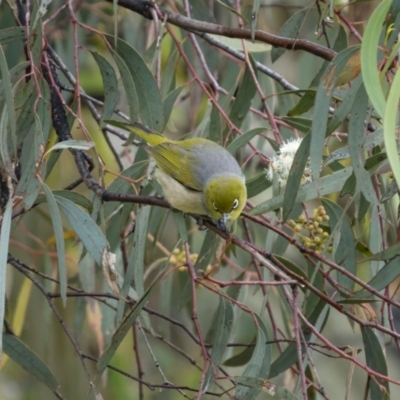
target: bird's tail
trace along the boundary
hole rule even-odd
[[[152,146],[156,146],[162,143],[170,141],[161,134],[137,122],[131,123],[126,123],[118,121],[112,120],[107,120],[106,123],[117,127],[123,129],[128,130],[131,134],[125,144],[126,145],[130,144],[133,140],[135,135],[139,137],[146,142]]]

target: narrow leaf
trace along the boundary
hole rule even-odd
[[[311,133],[310,164],[313,176],[313,180],[317,181],[319,177],[322,163],[323,149],[327,127],[330,103],[335,86],[336,80],[338,76],[348,60],[355,52],[359,50],[359,47],[355,46],[346,49],[339,53],[329,65],[324,74],[318,87],[315,102],[313,117],[313,123]]]
[[[340,191],[346,181],[351,174],[353,168],[349,167],[338,171],[330,175],[325,176],[319,179],[319,184],[317,189],[314,182],[309,183],[301,186],[297,194],[296,203],[314,199],[335,192]],[[283,203],[283,194],[280,194],[256,206],[250,213],[254,215],[263,214],[281,207]]]
[[[160,132],[164,126],[164,122],[163,105],[159,89],[155,80],[151,72],[148,68],[140,54],[126,42],[118,38],[115,50],[125,63],[133,80],[136,91],[139,100],[139,114],[144,124],[150,128]],[[110,39],[110,44],[114,47],[114,38],[110,36],[106,36]]]
[[[378,272],[368,283],[368,285],[379,291],[383,290],[397,278],[400,274],[400,257],[397,256],[391,260],[382,268]],[[366,298],[371,296],[371,293],[367,290],[361,290],[363,291],[356,292],[353,296]]]
[[[304,171],[307,164],[309,160],[310,149],[311,135],[307,134],[303,139],[296,153],[291,166],[287,183],[286,188],[284,192],[283,211],[282,216],[283,221],[286,221],[296,201],[297,194],[299,189],[302,182]]]
[[[214,369],[217,373],[219,367],[221,364],[231,333],[233,327],[234,315],[233,305],[229,300],[222,296],[219,296],[219,305],[216,314],[215,320],[216,324],[213,341],[212,340],[213,345],[211,353],[211,361],[212,365],[210,365],[206,375],[203,388],[203,392],[207,391],[214,379]]]
[[[264,323],[259,316],[256,315],[258,325],[257,340],[254,352],[252,357],[243,374],[242,378],[245,380],[253,378],[259,378],[264,379],[268,374],[271,362],[271,346],[265,343],[270,340],[268,332]],[[254,400],[260,391],[260,388],[254,388],[240,384],[236,388],[236,396],[238,400]]]
[[[102,56],[95,52],[91,52],[98,65],[101,73],[104,87],[104,98],[105,96],[103,111],[101,118],[101,126],[103,126],[105,120],[112,118],[114,111],[118,98],[118,81],[114,69],[108,61]]]
[[[6,44],[13,41],[26,39],[25,38],[25,28],[23,27],[11,27],[13,28],[9,28],[0,30],[0,44]]]
[[[8,254],[11,225],[12,218],[13,200],[11,196],[8,201],[3,215],[0,233],[0,323],[3,328],[3,324],[5,313],[6,284],[6,273]],[[1,360],[2,348],[2,339],[3,329],[0,329],[0,358]]]
[[[67,288],[67,269],[65,259],[65,250],[64,235],[61,217],[59,211],[57,204],[56,199],[53,194],[49,187],[43,182],[42,185],[45,192],[46,197],[49,208],[51,218],[56,242],[59,275],[60,285],[60,292],[64,307],[66,306],[67,298],[66,294]]]
[[[361,330],[365,351],[366,362],[368,367],[384,376],[388,376],[387,366],[385,356],[380,342],[372,329],[366,326],[362,326]],[[390,400],[389,382],[375,376],[373,379],[369,379],[368,383],[370,388],[370,392],[371,400]]]
[[[165,123],[167,123],[169,119],[174,105],[176,100],[179,96],[182,90],[185,86],[186,85],[181,85],[169,93],[166,97],[163,102],[163,111],[164,115]]]
[[[112,338],[111,343],[105,351],[99,360],[96,367],[98,374],[98,381],[101,377],[101,376],[107,367],[117,349],[126,335],[130,330],[148,300],[148,297],[158,284],[164,277],[164,273],[160,273],[155,279],[149,287],[144,293],[142,297],[140,298],[114,334]]]
[[[89,214],[84,211],[70,200],[59,196],[54,196],[61,210],[84,245],[87,250],[95,260],[98,265],[102,265],[102,258],[104,251],[108,248],[108,243],[102,231]]]
[[[53,391],[57,390],[59,385],[54,375],[42,359],[41,359],[28,347],[16,336],[10,333],[4,332],[3,336],[4,352],[14,361],[48,387]]]
[[[338,242],[334,256],[335,261],[349,272],[354,275],[356,274],[356,262],[355,241],[351,223],[344,210],[338,205],[332,201],[325,198],[321,200],[329,218],[329,223],[332,234],[338,238]],[[338,283],[343,286],[351,290],[353,290],[355,284],[353,280],[339,272],[338,273]]]
[[[136,221],[133,242],[134,244],[131,250],[129,260],[121,290],[121,298],[118,303],[117,312],[117,326],[122,319],[125,303],[125,299],[132,284],[134,281],[134,287],[139,297],[143,295],[144,291],[144,281],[143,277],[144,271],[144,261],[147,238],[148,224],[151,210],[151,206],[145,206],[141,209]]]
[[[68,140],[66,141],[60,142],[51,147],[47,152],[48,153],[55,150],[66,149],[72,148],[75,149],[84,150],[88,150],[96,145],[95,144],[94,142],[83,141],[77,140]]]
[[[266,128],[262,127],[258,128],[255,128],[238,137],[230,143],[228,147],[227,148],[228,151],[232,154],[241,147],[248,143],[252,138],[261,133],[266,131]]]
[[[230,112],[229,117],[232,123],[238,127],[240,127],[250,108],[252,99],[256,93],[256,86],[253,79],[252,75],[247,65],[235,99]],[[253,67],[256,74],[257,69]]]
[[[392,0],[383,0],[376,8],[368,20],[361,47],[361,67],[363,79],[368,96],[375,109],[381,117],[384,117],[385,113],[386,102],[381,83],[377,65],[379,48],[379,40],[381,35],[383,22],[392,3]],[[395,106],[397,109],[397,102]]]
[[[306,17],[310,10],[309,8],[304,8],[299,11],[286,21],[279,33],[278,36],[288,38],[295,39],[298,35]],[[273,47],[271,51],[271,60],[273,64],[286,50],[285,48],[281,47]]]
[[[349,150],[353,168],[358,186],[368,201],[373,204],[377,204],[378,202],[371,180],[369,173],[364,169],[365,160],[363,147],[365,135],[364,121],[367,117],[367,113],[368,101],[364,86],[362,85],[358,91],[355,99],[349,122]]]
[[[399,156],[397,148],[396,129],[398,109],[400,94],[400,73],[397,71],[391,86],[387,101],[386,109],[384,113],[384,120],[383,124],[384,132],[384,142],[389,162],[398,186],[400,186],[400,165]]]

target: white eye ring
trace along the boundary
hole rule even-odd
[[[236,209],[238,207],[239,203],[238,199],[235,199],[233,203],[232,209]]]
[[[218,209],[215,204],[214,201],[212,204],[214,209],[217,211],[218,211]]]

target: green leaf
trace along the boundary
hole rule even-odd
[[[295,106],[287,112],[288,117],[293,117],[301,115],[305,113],[313,107],[315,102],[316,92],[315,90],[306,90],[303,95]]]
[[[255,315],[258,323],[257,340],[253,355],[242,376],[243,381],[248,381],[249,378],[260,378],[262,379],[266,377],[270,368],[271,362],[271,346],[265,343],[270,340],[268,332],[264,323],[258,315]],[[236,396],[238,400],[254,400],[260,391],[260,388],[253,388],[239,383],[236,388]]]
[[[61,218],[57,204],[56,199],[49,187],[42,181],[43,190],[44,189],[47,201],[49,208],[53,229],[56,240],[56,244],[58,264],[60,285],[60,292],[64,307],[66,306],[67,298],[66,294],[67,288],[67,269],[65,259],[65,251],[64,234],[62,222]]]
[[[308,183],[301,186],[297,194],[295,203],[311,200],[341,190],[345,182],[351,174],[353,168],[350,167],[337,171],[330,175],[325,176],[319,179],[318,183],[318,187],[316,187],[315,182]],[[283,194],[280,194],[256,206],[250,213],[254,215],[257,215],[269,212],[282,207],[283,203]]]
[[[356,253],[355,249],[356,245],[352,228],[350,221],[345,212],[341,207],[332,201],[325,198],[321,200],[329,218],[329,224],[332,234],[339,239],[333,257],[336,263],[345,268],[349,272],[354,275],[356,275]],[[338,283],[343,286],[351,290],[353,290],[355,284],[353,280],[339,272],[337,272],[338,276]]]
[[[91,201],[84,196],[78,193],[69,191],[67,190],[54,190],[52,191],[53,195],[65,198],[80,206],[85,207],[88,212],[92,212],[92,208],[93,208]],[[42,195],[40,195],[36,200],[36,204],[40,204],[46,201],[47,201],[46,197]]]
[[[108,248],[108,243],[102,231],[89,214],[84,211],[70,200],[59,196],[54,196],[61,210],[67,219],[87,250],[95,260],[98,265],[102,265],[102,259],[104,251]]]
[[[273,254],[277,259],[289,269],[296,274],[306,279],[307,279],[307,276],[305,272],[296,264],[290,260],[282,256],[277,254]]]
[[[379,48],[379,41],[382,30],[382,26],[385,20],[387,14],[392,3],[392,0],[383,0],[377,7],[368,20],[361,47],[361,69],[364,83],[369,99],[380,117],[384,117],[385,114],[386,102],[380,79],[377,63]],[[397,102],[393,106],[397,107]],[[388,104],[390,104],[389,97],[388,99]]]
[[[176,71],[180,57],[180,53],[176,47],[169,55],[165,65],[161,70],[161,94],[165,102],[166,97],[176,88]],[[164,115],[166,122],[169,119]]]
[[[134,244],[130,253],[128,265],[126,269],[123,284],[120,293],[121,297],[118,303],[117,312],[117,325],[119,325],[122,319],[125,303],[125,299],[132,284],[134,281],[134,287],[139,297],[143,295],[144,291],[144,280],[143,276],[144,272],[144,261],[147,238],[148,224],[151,210],[151,206],[145,206],[141,208],[135,223],[135,228],[133,242]]]
[[[286,21],[279,33],[278,36],[287,38],[296,39],[298,36],[301,28],[303,24],[306,17],[310,11],[310,8],[304,8],[299,11]],[[273,47],[271,51],[271,59],[272,63],[273,63],[280,58],[282,54],[287,50],[283,47]]]
[[[69,149],[71,148],[81,150],[88,150],[96,145],[95,144],[94,142],[75,140],[67,140],[58,143],[51,147],[47,152],[48,153],[55,150],[65,149]]]
[[[384,120],[383,124],[384,132],[384,139],[385,147],[390,165],[392,169],[395,178],[398,186],[400,183],[400,165],[399,156],[397,148],[396,129],[397,121],[398,107],[400,96],[400,73],[397,71],[392,83],[390,89],[387,101],[386,109],[384,113]]]
[[[397,256],[398,255],[400,255],[400,243],[396,243],[396,244],[378,253],[367,259],[368,260],[379,260],[377,261],[386,260],[390,260]]]
[[[361,330],[365,351],[366,362],[368,367],[384,376],[388,376],[387,366],[384,353],[380,342],[372,329],[366,326],[362,326]],[[383,380],[375,375],[373,379],[368,379],[368,383],[370,391],[371,400],[390,400],[390,395],[389,384],[387,380]]]
[[[240,384],[266,392],[268,395],[268,399],[285,400],[300,400],[294,393],[288,391],[286,388],[278,386],[274,383],[270,381],[263,379],[259,378],[239,377],[233,377],[234,381]]]
[[[338,107],[336,108],[334,113],[328,124],[327,131],[327,135],[328,135],[335,131],[342,123],[346,119],[350,113],[356,98],[359,94],[359,91],[362,84],[362,77],[361,75],[356,78],[352,84],[350,89],[345,96]]]
[[[174,105],[176,100],[179,96],[182,90],[185,86],[186,85],[181,85],[169,93],[166,97],[163,102],[163,110],[165,122],[165,124],[167,123],[169,119]]]
[[[235,367],[242,366],[248,363],[250,360],[254,352],[255,346],[253,345],[254,346],[249,345],[241,352],[224,361],[223,365],[231,367]],[[256,340],[256,338],[255,337],[251,344],[255,344]]]
[[[258,15],[260,4],[260,0],[254,0],[253,3],[252,13],[251,24],[251,38],[254,43],[255,36],[255,32],[257,28],[257,26]]]
[[[378,291],[380,291],[384,289],[396,279],[400,274],[400,257],[397,256],[391,260],[379,270],[377,274],[368,282],[368,285],[372,287]],[[367,289],[356,292],[353,296],[357,297],[369,298],[372,295]]]
[[[5,312],[6,286],[6,274],[8,255],[11,226],[12,217],[13,201],[11,196],[8,201],[3,215],[1,227],[0,232],[0,325],[3,327]],[[2,353],[2,339],[3,329],[0,329],[0,358]]]
[[[120,72],[121,79],[124,87],[127,100],[129,106],[130,114],[130,120],[134,122],[138,121],[139,117],[139,103],[138,96],[133,78],[131,75],[128,67],[122,58],[116,53],[114,53],[113,56],[117,66]]]
[[[283,221],[286,221],[296,201],[296,198],[302,181],[305,168],[309,160],[310,149],[311,135],[307,134],[303,139],[296,153],[291,166],[287,183],[286,188],[284,192],[284,196],[282,217]]]
[[[41,359],[28,347],[16,336],[4,331],[3,336],[4,352],[14,361],[48,387],[55,392],[59,386],[59,385],[54,375],[42,359]]]
[[[248,67],[246,65],[245,71],[230,112],[229,117],[232,123],[239,128],[242,124],[250,108],[252,99],[256,93],[256,86],[253,79],[252,75]],[[253,69],[257,76],[257,70],[253,65]]]
[[[357,45],[346,49],[339,53],[328,66],[324,74],[318,87],[315,102],[313,117],[313,123],[311,132],[310,165],[313,176],[313,180],[316,181],[319,177],[322,164],[323,149],[327,127],[330,103],[338,76],[348,60],[352,55],[360,49]]]
[[[16,153],[16,119],[14,105],[14,99],[10,73],[2,46],[0,44],[0,70],[2,79],[1,81],[1,85],[4,90],[5,96],[5,105],[3,110],[0,143],[0,152],[4,167],[9,175],[16,181],[17,181],[14,171],[13,164],[11,160]]]
[[[371,181],[370,174],[364,169],[365,159],[363,146],[365,135],[364,122],[367,118],[367,113],[368,101],[364,86],[361,86],[356,95],[352,111],[350,115],[349,128],[348,143],[353,169],[357,182],[357,186],[362,192],[368,201],[373,204],[377,204],[378,202],[374,188]]]
[[[91,52],[99,67],[102,77],[104,88],[104,95],[105,97],[103,111],[100,122],[101,126],[104,126],[104,121],[112,118],[117,103],[118,97],[118,81],[114,69],[108,61],[104,57],[99,54],[95,52]]]
[[[29,139],[31,140],[26,139],[24,145],[28,147],[23,153],[26,157],[25,159],[21,156],[22,172],[21,177],[16,189],[16,194],[22,197],[25,210],[29,210],[34,203],[42,186],[41,182],[37,179],[37,172],[41,177],[45,177],[46,165],[45,160],[42,160],[42,157],[45,144],[41,122],[37,114],[35,114],[35,130]],[[40,161],[44,161],[40,164],[40,169],[36,168]]]
[[[143,296],[139,299],[112,337],[111,343],[105,351],[99,360],[96,367],[98,374],[97,382],[100,380],[101,376],[107,367],[117,349],[126,335],[130,330],[143,308],[146,304],[150,295],[155,288],[158,284],[163,278],[165,274],[164,273],[160,273],[151,284],[148,289],[144,292]]]
[[[285,371],[293,365],[298,359],[298,355],[297,348],[295,343],[290,343],[286,348],[272,364],[270,372],[267,378],[273,378],[277,376],[281,373]]]
[[[299,130],[304,133],[308,133],[310,130],[312,126],[312,120],[307,118],[299,117],[287,117],[283,116],[282,118],[281,116],[281,120],[287,123],[294,128]]]
[[[194,267],[196,271],[203,270],[201,271],[206,271],[207,266],[212,263],[216,256],[216,253],[220,242],[220,238],[214,232],[210,230],[206,234],[199,254]],[[180,295],[180,307],[183,307],[190,300],[192,295],[191,280],[189,274],[186,274],[183,280],[182,285],[182,289]]]
[[[234,312],[232,303],[224,297],[220,295],[219,300],[219,304],[214,321],[215,321],[216,326],[210,328],[215,330],[212,340],[213,346],[211,352],[211,361],[212,365],[209,366],[204,382],[203,393],[206,392],[214,380],[214,370],[217,372],[220,366],[232,331],[234,319]]]
[[[13,28],[9,28],[0,30],[0,44],[5,44],[18,40],[24,40],[25,38],[25,28],[23,27],[11,27]]]
[[[181,242],[183,244],[188,242],[188,234],[184,216],[181,212],[176,210],[172,210],[172,214],[176,223],[178,230]]]
[[[248,143],[252,138],[261,133],[266,131],[266,127],[261,127],[259,128],[255,128],[238,137],[231,142],[227,148],[228,151],[232,154],[241,147]]]
[[[139,114],[143,123],[150,128],[160,132],[164,129],[164,122],[163,105],[159,89],[155,80],[151,72],[148,68],[140,54],[126,42],[119,38],[117,40],[117,47],[114,49],[124,62],[132,78],[139,102]],[[114,37],[106,35],[112,47],[114,47]]]
[[[270,187],[271,187],[272,183],[266,178],[266,173],[267,172],[263,171],[248,179],[246,179],[247,196],[249,199],[257,195]]]
[[[223,130],[220,112],[214,104],[213,103],[210,117],[210,121],[208,127],[208,133],[207,137],[211,140],[217,143],[222,145],[223,143]]]

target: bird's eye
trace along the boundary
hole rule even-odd
[[[238,207],[239,203],[238,199],[235,199],[233,203],[232,209],[236,209]]]
[[[215,204],[214,201],[212,204],[214,209],[217,211],[218,211],[218,209]]]

